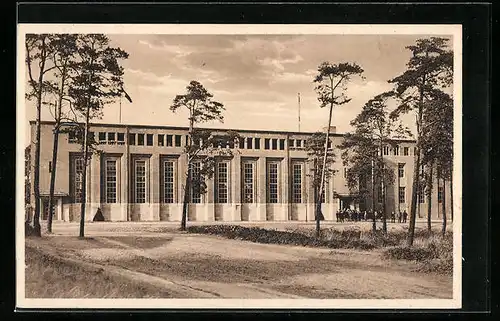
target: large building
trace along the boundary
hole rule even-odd
[[[100,154],[94,154],[87,171],[87,206],[86,219],[91,221],[99,207],[107,221],[181,221],[183,185],[185,183],[186,157],[183,152],[187,139],[188,128],[182,127],[148,126],[113,124],[92,124],[91,129],[99,143]],[[309,177],[311,162],[307,161],[304,141],[314,133],[253,130],[235,130],[242,138],[234,147],[233,157],[219,159],[217,163],[214,178],[207,181],[207,192],[202,195],[191,193],[188,220],[195,221],[314,221],[313,189]],[[80,146],[72,136],[60,133],[55,189],[56,205],[54,211],[54,220],[79,221],[83,162]],[[393,166],[396,177],[395,183],[387,187],[387,212],[409,210],[411,201],[414,152],[414,140],[400,140],[397,147],[385,147],[383,153]],[[337,209],[354,206],[361,209],[380,208],[382,200],[380,191],[376,191],[375,204],[370,199],[360,202],[354,202],[346,183],[345,171],[338,151],[333,167],[337,173],[327,182],[323,212],[326,220],[335,220]],[[42,219],[47,219],[53,139],[54,122],[41,122],[40,184]],[[444,186],[435,184],[432,196],[432,218],[437,219],[442,218],[442,198],[446,196],[446,207],[449,214],[451,204],[448,183]],[[418,218],[423,219],[427,216],[426,197],[420,197]],[[343,135],[333,132],[332,137],[334,147],[341,143]],[[35,147],[27,149],[31,154],[30,161],[33,165]],[[31,136],[35,137],[36,125],[31,121]]]

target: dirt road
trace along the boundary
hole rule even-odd
[[[77,264],[89,264],[101,268],[108,273],[128,278],[137,282],[168,288],[180,298],[270,298],[375,299],[379,298],[394,299],[452,298],[452,277],[412,272],[413,263],[382,260],[379,251],[336,250],[254,243],[203,235],[184,234],[175,231],[132,233],[102,230],[84,241],[68,235],[67,230],[56,226],[54,235],[37,240],[27,239],[26,246],[33,247]]]

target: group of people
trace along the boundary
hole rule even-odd
[[[341,222],[350,221],[355,222],[373,220],[373,218],[378,219],[382,219],[382,213],[378,213],[377,211],[373,211],[369,210],[361,211],[353,209],[345,208],[342,210],[338,210],[336,213],[336,218],[337,222]],[[398,213],[397,217],[399,223],[406,223],[408,215],[405,209],[404,211]],[[396,215],[393,211],[390,218],[392,223],[396,223]]]

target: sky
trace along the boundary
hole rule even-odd
[[[328,108],[320,108],[313,82],[318,67],[324,60],[334,64],[343,62],[356,63],[364,69],[364,79],[355,76],[344,90],[351,102],[334,108],[332,126],[337,126],[337,132],[345,133],[351,129],[349,123],[360,112],[363,105],[372,97],[393,87],[387,81],[403,73],[411,54],[405,47],[426,36],[422,35],[170,35],[110,34],[111,46],[123,48],[129,54],[129,58],[123,61],[125,89],[134,102],[121,99],[121,124],[188,126],[187,113],[183,111],[172,113],[169,108],[176,94],[184,94],[187,86],[191,80],[197,80],[225,106],[224,123],[206,123],[205,127],[294,131],[299,130],[298,111],[298,93],[301,101],[300,131],[317,131],[328,125]],[[95,122],[119,123],[119,101],[105,107],[102,119]],[[34,105],[27,107],[27,117],[32,121],[35,116]],[[45,111],[41,119],[50,120],[50,114]],[[411,125],[413,117],[409,116],[404,119]]]

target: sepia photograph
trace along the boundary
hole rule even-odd
[[[414,308],[461,308],[461,156],[461,81],[462,37],[459,25],[167,25],[19,24],[17,39],[17,165],[16,232],[17,304],[23,308]]]

